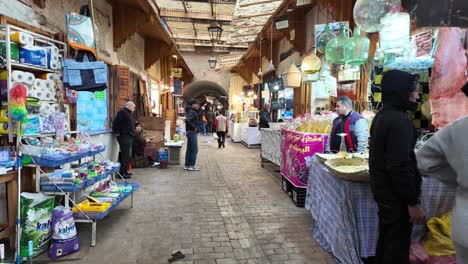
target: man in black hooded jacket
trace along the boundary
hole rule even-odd
[[[416,139],[415,127],[405,111],[413,111],[417,110],[418,90],[418,76],[397,70],[391,70],[384,74],[381,86],[383,107],[374,118],[371,128],[370,155],[369,160],[371,186],[379,211],[379,237],[376,255],[376,264],[409,264],[409,251],[413,224],[424,224],[424,214],[419,204],[421,177],[418,172],[414,150]]]

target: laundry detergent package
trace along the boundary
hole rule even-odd
[[[76,252],[80,251],[80,242],[78,237],[76,228],[73,216],[73,213],[70,208],[67,208],[63,206],[58,206],[53,210],[52,217],[52,226],[53,231],[51,245],[49,253],[49,257],[54,260],[66,255]]]
[[[28,245],[29,241],[33,241],[33,256],[36,256],[47,250],[49,246],[52,233],[52,211],[54,207],[55,197],[45,195],[41,193],[21,193],[21,206],[20,210],[21,216],[21,227],[22,231],[20,241],[20,250],[21,258],[27,258],[29,255],[29,250]]]
[[[19,53],[20,51],[20,63],[30,64],[33,65],[46,68],[47,66],[47,56],[46,51],[43,47],[33,46],[27,45],[29,46],[24,46],[20,48]]]

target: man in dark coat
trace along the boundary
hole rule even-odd
[[[187,146],[185,160],[185,164],[184,169],[191,171],[198,171],[201,169],[196,166],[195,167],[198,150],[197,128],[200,126],[201,121],[200,113],[199,115],[200,103],[195,99],[191,99],[186,108],[186,128]]]
[[[405,111],[416,111],[419,97],[418,76],[397,70],[392,70],[384,74],[381,87],[382,93],[383,108],[378,112],[373,121],[371,128],[370,153],[369,161],[371,186],[379,211],[379,237],[376,255],[376,264],[409,264],[409,251],[413,224],[424,224],[425,218],[424,213],[421,208],[419,199],[421,191],[421,177],[418,172],[414,149],[416,141],[415,127]]]
[[[268,128],[270,127],[269,124],[271,121],[271,112],[270,114],[271,107],[269,103],[265,103],[262,110],[259,113],[259,129],[264,128]]]
[[[215,128],[214,124],[216,117],[216,115],[212,108],[213,107],[209,107],[208,112],[206,114],[207,123],[208,129],[208,133],[212,134],[216,132],[216,126]]]
[[[116,135],[120,148],[120,161],[121,165],[120,169],[120,173],[124,179],[129,179],[128,166],[131,160],[132,152],[132,146],[136,133],[135,124],[135,120],[132,114],[135,110],[135,105],[132,101],[127,101],[124,108],[121,109],[117,114],[113,122],[112,130],[114,135]]]

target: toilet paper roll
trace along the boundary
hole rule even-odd
[[[13,71],[12,74],[12,81],[32,85],[35,83],[35,77],[32,73],[20,71]]]
[[[39,111],[41,115],[49,116],[53,111],[52,112],[51,104],[47,102],[40,102],[39,104],[40,106]]]
[[[49,46],[47,46],[44,48],[48,51],[47,52],[53,55],[57,55],[59,54],[59,50],[57,46],[53,45]]]
[[[11,41],[12,41],[18,44],[25,45],[32,45],[34,44],[34,40],[33,36],[27,33],[23,32],[14,32],[10,35],[11,37]]]

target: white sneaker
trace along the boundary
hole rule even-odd
[[[189,170],[190,168],[191,167],[185,166],[184,165],[184,170]]]
[[[155,162],[152,164],[152,167],[158,167],[160,164],[161,163]]]
[[[194,167],[189,167],[188,170],[191,171],[200,171],[200,168],[196,166],[192,166]]]

